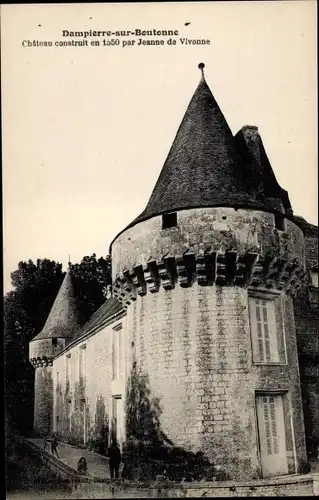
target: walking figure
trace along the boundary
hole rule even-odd
[[[119,469],[122,457],[121,458],[121,453],[116,441],[113,441],[111,445],[108,450],[109,462],[110,473],[111,479],[114,479],[114,475],[115,475],[115,479],[119,479]]]
[[[51,449],[52,455],[56,454],[57,457],[60,458],[57,449],[58,441],[56,435],[53,435],[51,441]]]
[[[87,474],[87,463],[85,457],[81,457],[78,462],[78,464],[77,471],[81,474]]]

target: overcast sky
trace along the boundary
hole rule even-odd
[[[4,291],[10,289],[10,275],[20,260],[48,258],[67,264],[69,253],[74,263],[86,255],[106,256],[112,239],[144,209],[162,167],[183,115],[200,78],[198,62],[205,62],[206,79],[234,134],[245,124],[257,125],[279,183],[288,191],[294,212],[317,224],[317,146],[316,1],[240,2],[170,4],[152,4],[2,5],[2,79],[4,226]],[[120,30],[136,29],[180,30],[177,38],[210,39],[210,45],[144,47],[22,47],[22,40],[62,40],[62,30]]]

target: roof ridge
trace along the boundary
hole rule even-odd
[[[71,341],[78,340],[92,329],[97,327],[101,324],[107,319],[112,316],[116,313],[124,310],[121,304],[116,297],[111,297],[105,300],[101,306],[96,310],[85,324],[79,329],[75,333]]]

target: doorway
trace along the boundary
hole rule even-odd
[[[288,463],[286,443],[286,434],[284,414],[283,394],[265,394],[267,393],[256,396],[257,417],[262,475],[264,477],[288,474]]]

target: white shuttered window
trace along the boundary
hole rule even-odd
[[[286,439],[286,427],[284,409],[284,394],[264,394],[257,396],[256,400],[257,408],[257,417],[260,453],[261,464],[263,477],[280,475],[288,473],[288,461]]]
[[[249,297],[249,311],[252,342],[253,356],[253,361],[260,363],[281,363],[278,342],[278,334],[276,320],[276,311],[275,300],[272,300],[255,297]]]

